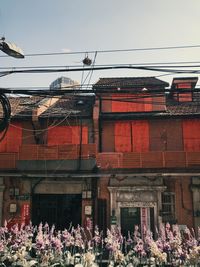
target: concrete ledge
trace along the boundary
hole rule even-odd
[[[49,161],[41,160],[18,160],[16,164],[16,168],[21,171],[55,171],[53,172],[66,170],[67,171],[78,171],[76,170],[84,171],[91,170],[95,167],[96,163],[96,159],[82,159],[80,163],[79,160],[47,160]]]

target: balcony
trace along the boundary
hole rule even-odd
[[[85,144],[81,145],[69,145],[55,145],[51,146],[39,145],[22,145],[19,150],[19,160],[67,160],[80,159],[78,158],[85,159],[94,158],[96,155],[96,145],[94,144]]]
[[[53,146],[37,145],[22,145],[20,148],[18,153],[0,153],[0,170],[23,170],[27,171],[29,170],[38,171],[46,169],[49,170],[54,170],[56,169],[69,171],[80,170],[91,170],[97,165],[101,170],[118,169],[192,169],[200,169],[200,152],[168,151],[163,152],[161,151],[155,151],[138,153],[134,152],[124,153],[110,152],[96,153],[96,144],[85,144],[80,147],[79,145],[57,145]]]
[[[90,170],[95,167],[96,161],[95,159],[96,155],[96,144],[83,144],[82,146],[78,145],[57,145],[53,146],[37,145],[24,145],[20,146],[18,153],[0,153],[0,169],[8,170],[12,170],[16,169],[25,171],[30,170],[36,171],[41,170],[67,170],[71,171],[76,170]]]
[[[5,169],[3,170],[8,169],[16,169],[16,162],[18,158],[18,154],[16,153],[0,153],[0,170]]]
[[[97,156],[97,166],[103,170],[116,168],[121,169],[149,169],[154,168],[152,169],[159,168],[157,169],[164,168],[200,168],[200,152],[195,152],[173,151],[169,151],[163,152],[159,151],[146,152],[138,153],[133,152],[125,153],[116,153],[112,152],[100,153]]]

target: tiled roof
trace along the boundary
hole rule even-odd
[[[9,101],[11,106],[11,118],[18,119],[24,119],[33,116],[33,111],[42,106],[46,107],[44,112],[41,113],[39,117],[43,118],[48,117],[62,117],[67,115],[70,117],[82,115],[80,116],[87,116],[92,115],[92,110],[93,106],[94,98],[93,96],[88,96],[84,96],[68,98],[61,97],[55,104],[51,105],[45,105],[45,100],[49,99],[41,96],[21,97],[9,97]],[[0,104],[0,118],[3,114],[2,107]]]
[[[166,110],[168,114],[173,115],[196,115],[200,114],[200,92],[197,91],[193,93],[193,101],[189,102],[179,102],[170,97],[166,99]]]
[[[94,101],[94,96],[88,95],[85,96],[77,95],[70,98],[62,97],[54,104],[47,108],[44,112],[40,114],[40,118],[62,118],[66,116],[70,117],[83,116],[92,116],[92,113]],[[14,118],[25,119],[32,116],[34,109],[38,108],[45,99],[44,97],[34,96],[30,97],[10,97],[9,99],[11,106],[11,117]],[[166,109],[165,111],[159,112],[160,116],[185,116],[200,115],[200,99],[199,94],[195,93],[195,102],[177,102],[173,100],[169,99],[167,100]],[[2,108],[0,104],[0,117],[2,114]],[[149,115],[145,112],[147,116]]]
[[[59,100],[53,105],[40,115],[41,118],[50,117],[63,117],[67,116],[71,117],[76,116],[88,116],[92,115],[92,113],[94,98],[93,96],[82,96],[76,97],[78,96],[72,96],[72,98],[64,98],[64,97]]]
[[[41,101],[43,97],[34,96],[30,97],[28,96],[26,97],[9,97],[9,101],[11,106],[11,116],[12,118],[16,118],[27,117],[32,115],[32,110],[37,107],[38,107],[39,102]],[[2,114],[2,106],[0,106],[0,114]]]
[[[166,82],[161,80],[154,77],[120,77],[118,78],[100,78],[98,82],[93,86],[93,88],[99,90],[97,89],[116,88],[136,88],[149,87],[151,88],[152,86],[161,87],[166,87],[170,85]]]
[[[167,108],[166,112],[171,115],[195,115],[199,114],[200,116],[200,102],[182,102],[177,103],[169,103],[167,104]]]

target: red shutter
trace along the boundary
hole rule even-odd
[[[88,127],[84,126],[83,125],[82,132],[82,144],[88,144]]]
[[[58,127],[53,127],[48,129],[48,145],[52,145],[67,144],[71,144],[72,142],[72,132],[70,127],[66,126],[56,126]]]
[[[196,119],[192,119],[194,120],[184,120],[183,123],[183,132],[184,146],[184,150],[187,151],[200,151],[200,120]]]
[[[177,84],[177,88],[182,89],[180,88],[185,89],[191,89],[192,85],[191,82],[187,82],[183,83],[179,83]]]
[[[58,127],[48,129],[48,145],[52,145],[69,144],[80,144],[80,126],[56,126]],[[83,126],[82,131],[82,144],[87,144],[88,142],[88,130],[86,126]]]
[[[147,121],[134,121],[136,122],[132,122],[132,133],[133,147],[132,151],[135,152],[145,152],[149,151],[149,126]]]
[[[3,138],[4,139],[0,141],[0,152],[6,152],[7,138],[7,133],[4,138]],[[0,137],[1,139],[3,135],[3,133],[0,133]]]
[[[115,94],[117,95],[112,95],[112,99],[115,101],[112,101],[112,112],[132,112],[137,111],[137,104],[135,104],[132,99],[136,97],[134,95],[126,94]],[[117,101],[118,100],[120,101]],[[125,101],[122,101],[123,100]]]
[[[115,152],[131,152],[131,123],[129,122],[117,122],[115,125]]]
[[[80,144],[81,141],[83,145],[84,144],[87,144],[88,142],[88,130],[86,126],[83,126],[82,129],[82,140],[80,140],[81,127],[79,126],[73,126],[72,129],[72,144]]]
[[[192,93],[179,93],[179,102],[191,102],[192,100]]]
[[[152,111],[153,109],[152,100],[153,102],[152,98],[152,96],[151,98],[148,94],[145,99],[144,97],[144,111]]]
[[[152,111],[152,97],[151,97],[148,95],[145,96],[144,94],[131,94],[133,95],[127,94],[115,94],[117,95],[112,95],[112,99],[115,101],[112,101],[112,112],[135,112]],[[124,98],[124,102],[122,101]]]
[[[13,123],[13,124],[9,126],[8,130],[4,138],[0,143],[0,152],[18,152],[19,150],[19,148],[22,142],[22,128],[21,123]],[[2,136],[1,134],[0,137]]]
[[[112,100],[113,98],[112,105],[112,112],[127,112],[128,110],[128,108],[129,102],[122,102],[122,99],[127,98],[127,96],[123,94],[115,94],[117,95],[112,95]]]
[[[192,100],[192,93],[190,92],[186,92],[188,93],[179,93],[179,102],[191,102]],[[181,83],[177,84],[177,88],[182,89],[191,89],[192,84],[188,82],[184,83]]]

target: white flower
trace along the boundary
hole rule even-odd
[[[95,260],[95,255],[93,253],[89,252],[87,252],[86,254],[85,252],[84,259],[85,261],[90,264]]]

